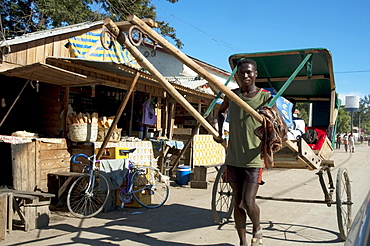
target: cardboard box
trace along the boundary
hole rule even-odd
[[[137,197],[143,197],[143,199],[139,199],[145,203],[143,204],[150,204],[151,200],[151,196],[149,195],[148,194],[148,190],[144,190],[144,191],[136,193],[137,195],[138,193]],[[131,201],[124,204],[124,207],[141,208],[142,206],[132,197]],[[117,206],[121,206],[122,202],[120,199],[120,191],[118,188],[116,191],[116,204]],[[122,189],[126,189],[126,182],[124,181],[120,188]],[[137,188],[133,190],[135,190],[139,189],[139,187]]]

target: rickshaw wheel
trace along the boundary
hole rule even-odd
[[[225,181],[224,173],[226,169],[226,165],[224,163],[219,170],[214,183],[212,193],[212,199],[211,204],[213,217],[216,223],[221,224],[227,223],[229,220],[234,207],[234,200],[231,187],[229,183]]]
[[[346,240],[349,231],[352,223],[351,213],[352,213],[351,189],[350,181],[347,170],[344,168],[339,168],[338,170],[336,186],[336,196],[337,218],[338,226],[340,233],[340,235],[343,240]]]

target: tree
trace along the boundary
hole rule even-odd
[[[297,110],[298,108],[299,112],[297,115],[298,117],[303,119],[306,125],[308,124],[308,118],[309,120],[308,113],[309,103],[297,103],[296,108]]]
[[[337,130],[335,130],[339,133],[349,132],[350,130],[350,122],[351,118],[349,114],[349,113],[344,110],[344,106],[341,106],[338,111],[337,124]]]
[[[176,36],[176,30],[167,23],[163,21],[157,21],[156,9],[150,0],[59,0],[2,0],[0,3],[0,11],[3,30],[1,30],[3,35],[2,39],[9,37],[19,36],[23,34],[58,27],[70,25],[84,22],[101,20],[108,17],[115,21],[121,21],[125,20],[129,14],[134,14],[140,18],[151,18],[159,24],[158,32],[165,36],[170,37],[178,48],[182,48],[183,44]],[[175,4],[178,0],[166,0]]]
[[[354,112],[353,119],[353,123],[355,126],[359,126],[360,128],[366,132],[370,132],[370,95],[365,95],[365,97],[364,98],[360,98],[359,106],[359,110],[358,112]]]

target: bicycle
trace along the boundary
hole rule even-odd
[[[100,173],[97,165],[95,164],[101,162],[97,160],[95,155],[89,156],[82,154],[73,155],[72,161],[76,163],[82,163],[76,161],[76,158],[80,156],[84,157],[89,160],[90,165],[84,168],[84,172],[86,173],[73,182],[68,192],[67,201],[67,206],[72,215],[81,218],[85,218],[92,217],[101,212],[108,198],[110,192],[109,185],[107,178]],[[167,201],[169,194],[169,188],[167,179],[155,168],[151,167],[136,167],[134,162],[129,159],[129,170],[125,176],[126,184],[124,188],[119,187],[119,197],[123,204],[133,200],[135,200],[143,207],[151,209],[160,207]],[[120,150],[125,154],[133,153],[136,149],[130,149],[128,150]]]

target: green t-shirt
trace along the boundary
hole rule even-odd
[[[259,138],[254,134],[254,130],[262,124],[260,123],[230,99],[229,106],[229,141],[225,164],[232,166],[251,168],[255,167],[260,168],[264,167],[263,161],[260,157],[260,148],[261,142]],[[254,109],[258,109],[267,105],[271,96],[269,92],[260,89],[254,97],[248,98],[242,96],[241,89],[237,89],[235,92],[241,99]]]

